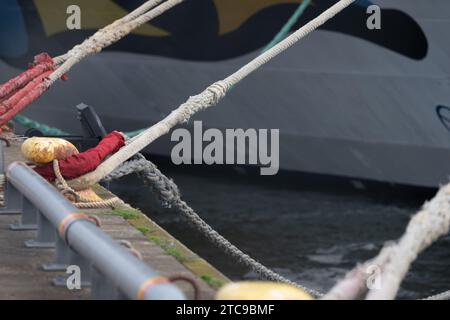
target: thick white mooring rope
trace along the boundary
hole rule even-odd
[[[161,136],[168,133],[170,129],[179,124],[188,121],[192,115],[206,108],[216,105],[225,95],[227,91],[250,74],[283,52],[325,23],[354,2],[356,0],[340,0],[340,1],[309,22],[285,39],[247,64],[236,72],[225,79],[217,82],[210,86],[200,94],[191,97],[165,118],[133,139],[131,143],[128,144],[101,164],[96,170],[74,180],[68,181],[69,185],[76,190],[84,189],[98,182],[106,176],[121,164],[146,147],[155,140]]]
[[[450,300],[450,290],[437,294],[430,296],[421,300]]]
[[[354,269],[325,296],[324,299],[355,299],[364,298],[369,300],[388,299],[394,299],[397,293],[401,283],[406,275],[412,263],[421,252],[442,236],[448,234],[450,225],[450,183],[441,188],[432,200],[424,204],[422,210],[415,214],[410,221],[404,234],[398,242],[387,245],[376,258]],[[370,264],[378,267],[381,272],[378,276],[380,277],[380,287],[375,290],[368,290],[367,284],[367,280],[370,275],[366,273],[367,268]],[[447,297],[449,293],[444,293],[436,299],[443,296]]]

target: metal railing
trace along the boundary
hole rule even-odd
[[[165,278],[160,276],[151,268],[128,249],[103,232],[99,227],[94,224],[95,220],[81,212],[74,206],[49,183],[36,173],[32,168],[21,162],[13,162],[6,171],[5,207],[0,210],[0,214],[21,214],[21,221],[11,226],[11,230],[37,230],[36,239],[26,241],[25,246],[32,248],[55,247],[55,257],[54,262],[43,266],[43,271],[66,271],[69,266],[77,266],[81,272],[81,286],[91,286],[91,299],[171,299],[176,300],[185,298],[182,292]],[[53,285],[66,286],[67,281],[64,277],[53,279]],[[0,142],[0,173],[3,172],[3,147]]]

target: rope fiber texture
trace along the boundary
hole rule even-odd
[[[450,183],[440,188],[440,189],[434,198],[424,204],[421,210],[412,217],[407,227],[405,232],[398,241],[389,243],[383,248],[378,256],[362,266],[358,266],[324,296],[324,299],[357,299],[362,297],[368,300],[391,299],[395,298],[401,283],[405,277],[411,265],[416,259],[420,253],[430,246],[442,236],[448,234],[450,226]],[[368,277],[372,275],[366,273],[366,267],[371,265],[377,266],[381,271],[380,278],[382,282],[379,290],[368,290],[367,285]],[[445,292],[439,295],[431,297],[435,299],[448,298],[450,293]]]
[[[414,217],[409,224],[406,232],[399,244],[388,242],[377,257],[355,268],[336,286],[325,295],[313,289],[308,288],[285,278],[266,267],[249,256],[233,245],[210,226],[182,199],[177,185],[160,171],[155,164],[145,158],[142,154],[138,154],[105,177],[104,181],[111,181],[136,172],[156,196],[164,207],[174,209],[185,218],[194,227],[216,246],[238,262],[255,272],[263,279],[291,284],[301,288],[316,297],[333,300],[346,300],[360,298],[367,294],[367,267],[374,265],[383,266],[383,271],[389,270],[389,264],[395,259],[394,268],[400,264],[409,266],[418,255],[414,251],[422,251],[440,236],[448,232],[450,218],[450,214],[438,214],[434,218],[432,213],[422,211]],[[389,297],[386,293],[374,298],[379,299],[394,298],[400,283],[406,274],[407,266],[398,269],[403,272],[401,276],[395,276],[397,280],[392,283],[387,283],[386,288],[391,287]],[[441,199],[437,203],[435,199],[424,205],[424,210],[434,210],[434,212],[442,212],[444,203],[447,199]],[[450,300],[450,290],[422,299],[425,300]],[[447,191],[442,191],[437,195],[441,197],[446,194],[450,198],[450,186]],[[403,249],[398,246],[406,241],[407,245]],[[411,237],[417,238],[413,241],[404,239]],[[404,259],[405,255],[403,251],[412,258]],[[416,230],[419,225],[420,230]]]
[[[110,174],[105,177],[104,181],[109,181],[120,178],[126,175],[136,172],[155,195],[164,207],[173,209],[187,219],[191,225],[205,236],[213,244],[238,262],[247,267],[259,275],[263,279],[290,284],[301,288],[316,297],[323,296],[320,292],[305,287],[286,278],[271,270],[255,260],[235,246],[222,236],[209,225],[182,199],[177,185],[160,171],[155,164],[148,160],[142,154],[137,154],[134,158],[122,165]]]
[[[450,290],[434,295],[430,296],[422,300],[450,300]]]

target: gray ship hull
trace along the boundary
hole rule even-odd
[[[319,30],[246,79],[232,90],[219,105],[195,116],[194,120],[202,120],[205,127],[221,128],[255,128],[280,129],[280,169],[412,185],[434,187],[446,182],[450,173],[450,132],[445,124],[445,112],[439,116],[439,106],[450,106],[450,42],[447,37],[450,26],[450,2],[442,0],[426,1],[393,0],[376,2],[384,7],[400,9],[415,19],[424,31],[429,45],[427,56],[420,60],[409,58],[362,39],[324,30]],[[224,61],[204,62],[185,61],[169,58],[119,52],[106,52],[83,62],[71,71],[69,83],[59,83],[24,113],[32,118],[71,132],[79,132],[74,106],[81,102],[94,106],[109,129],[133,130],[154,124],[191,95],[199,93],[210,84],[232,73],[255,56],[257,52]],[[169,156],[173,144],[167,135],[148,148],[148,153]],[[16,69],[1,63],[2,77],[7,78],[18,73]]]

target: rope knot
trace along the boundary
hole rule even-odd
[[[203,92],[197,95],[189,97],[189,98],[178,110],[172,111],[181,115],[181,122],[187,122],[192,115],[200,111],[209,107],[217,105],[221,99],[225,96],[228,89],[226,82],[222,81],[218,81],[210,86]]]
[[[210,104],[213,105],[217,105],[220,101],[223,97],[224,98],[229,88],[226,83],[222,80],[214,83],[210,86],[209,86],[207,90],[213,94]]]

